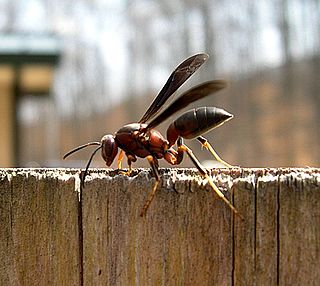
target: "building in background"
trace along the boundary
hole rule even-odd
[[[38,97],[49,96],[53,82],[54,69],[58,62],[60,57],[60,48],[56,38],[48,35],[5,34],[0,34],[0,111],[1,117],[0,140],[0,167],[15,167],[21,165],[21,145],[27,143],[21,140],[19,124],[18,123],[18,107],[21,97],[31,94]]]

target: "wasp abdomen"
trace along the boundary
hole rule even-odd
[[[180,136],[186,139],[192,139],[198,137],[203,134],[231,119],[233,115],[222,109],[214,107],[201,107],[199,108],[193,109],[186,112],[176,119],[169,127],[167,133],[167,137],[169,142],[173,142],[175,136]]]

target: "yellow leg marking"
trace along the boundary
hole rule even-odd
[[[160,181],[156,181],[156,182],[149,196],[142,209],[141,210],[140,215],[141,217],[145,216],[146,212],[150,205],[156,193],[159,182]]]
[[[158,185],[160,181],[160,179],[157,168],[155,159],[150,155],[146,157],[153,170],[155,178],[156,178],[156,182],[149,196],[141,210],[140,215],[140,216],[144,216],[152,201],[156,193]]]
[[[123,175],[130,176],[132,171],[132,167],[130,166],[129,166],[127,171],[122,171],[122,170],[118,172]]]
[[[209,183],[214,191],[219,197],[221,199],[230,207],[232,211],[243,219],[244,219],[243,217],[238,211],[229,201],[224,195],[218,188],[214,183],[211,178],[208,174],[205,174],[205,176],[207,179]]]
[[[131,162],[128,158],[128,169],[127,171],[119,171],[120,174],[130,176],[132,171],[132,160]],[[118,169],[121,170],[122,166],[122,163],[124,151],[122,150],[120,150],[120,151],[117,162],[118,164]]]
[[[132,171],[132,166],[133,165],[129,164],[127,173],[128,177],[131,173]]]
[[[121,169],[122,167],[123,152],[123,150],[120,150],[120,151],[117,162],[118,164],[118,169]]]
[[[219,197],[221,199],[229,206],[234,213],[238,215],[243,219],[242,215],[238,212],[236,208],[232,205],[224,195],[218,188],[214,183],[212,179],[208,174],[207,172],[200,163],[197,159],[193,154],[192,150],[188,147],[185,145],[181,145],[183,146],[180,146],[189,156],[201,174],[203,176],[207,179],[213,190]]]
[[[231,168],[235,167],[229,164],[219,157],[219,156],[213,148],[208,142],[204,142],[206,143],[202,144],[206,149],[210,151],[217,161],[221,163],[227,167],[230,168]]]
[[[118,171],[119,174],[127,176],[130,176],[131,172],[132,171],[127,170],[129,171],[123,171],[122,170]]]

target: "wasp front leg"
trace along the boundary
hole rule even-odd
[[[119,169],[119,172],[120,174],[130,176],[132,171],[132,162],[136,162],[137,158],[133,155],[129,154],[126,154],[127,158],[128,170],[126,171],[122,171],[124,170]],[[119,155],[120,157],[120,154]],[[118,160],[119,162],[119,159]]]
[[[124,150],[123,152],[123,150],[120,150],[118,157],[117,163],[119,171],[122,167],[122,163]]]

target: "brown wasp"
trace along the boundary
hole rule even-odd
[[[152,190],[141,211],[141,216],[144,216],[155,195],[160,180],[158,160],[163,158],[169,163],[173,165],[179,165],[183,159],[184,153],[187,154],[202,176],[207,179],[212,188],[219,197],[236,213],[238,212],[213,182],[207,171],[200,163],[193,153],[191,149],[184,144],[183,139],[192,139],[196,138],[205,148],[209,150],[216,159],[226,167],[233,167],[220,158],[206,139],[201,135],[231,119],[233,115],[220,108],[212,107],[202,107],[190,110],[186,112],[176,119],[167,129],[167,140],[154,128],[178,111],[194,102],[226,87],[226,82],[222,80],[216,80],[205,82],[192,88],[184,93],[166,108],[160,115],[159,112],[169,98],[209,57],[207,54],[201,53],[192,56],[183,61],[172,73],[166,83],[140,120],[136,123],[131,123],[122,127],[113,135],[109,134],[102,137],[101,142],[91,142],[77,147],[64,155],[64,159],[73,153],[88,146],[97,145],[88,162],[81,180],[81,185],[83,186],[89,167],[93,157],[99,149],[107,166],[111,165],[120,149],[118,160],[118,168],[121,169],[121,163],[124,151],[128,162],[128,171],[124,174],[130,175],[132,163],[136,161],[138,157],[147,159],[152,169],[156,182]],[[177,149],[172,148],[177,143]]]

